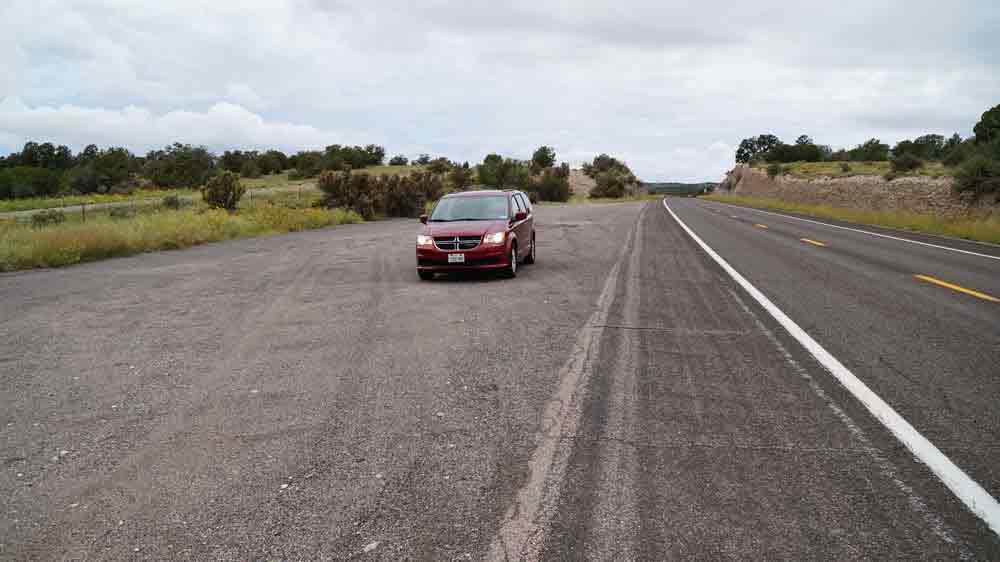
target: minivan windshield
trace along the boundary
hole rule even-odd
[[[507,196],[499,196],[447,197],[440,200],[436,206],[429,220],[435,222],[445,222],[469,220],[503,220],[508,218],[508,211]]]

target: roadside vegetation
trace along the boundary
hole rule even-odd
[[[489,153],[477,166],[423,154],[411,160],[398,154],[385,163],[386,152],[382,146],[328,146],[324,151],[302,151],[289,156],[279,151],[227,151],[217,156],[205,148],[177,143],[139,157],[122,148],[99,149],[92,144],[75,155],[66,146],[28,142],[21,151],[0,159],[0,211],[43,209],[19,222],[7,219],[0,224],[0,270],[53,267],[156,250],[182,248],[207,242],[278,233],[386,217],[417,217],[444,193],[478,188],[521,189],[535,202],[571,202],[569,164],[557,164],[555,149],[541,145],[527,161]],[[603,153],[584,166],[584,172],[596,181],[586,200],[598,202],[640,197],[638,180],[624,162]],[[64,211],[55,207],[132,201],[131,205]]]
[[[124,207],[89,213],[85,222],[80,214],[49,209],[33,216],[31,223],[18,223],[12,220],[0,221],[0,272],[43,267],[55,267],[158,250],[179,249],[210,242],[320,228],[341,224],[359,222],[363,219],[351,210],[318,207],[318,192],[277,192],[248,201],[239,197],[242,186],[231,183],[236,174],[220,175],[211,189],[217,193],[206,196],[205,201],[187,202],[171,196],[165,197],[160,205],[134,208]]]
[[[786,175],[806,179],[815,179],[823,177],[838,178],[865,175],[873,175],[884,176],[893,171],[891,163],[887,161],[865,161],[849,162],[828,161],[824,162],[793,162],[781,164],[775,163],[756,162],[752,165],[753,169],[763,172],[776,175]],[[958,169],[947,166],[940,162],[925,162],[920,168],[910,171],[912,175],[918,175],[928,177],[953,177]]]
[[[618,198],[635,196],[639,189],[639,181],[626,164],[618,159],[605,154],[600,154],[593,159],[591,163],[582,165],[584,174],[596,181],[595,185],[590,191],[591,198]]]
[[[830,146],[816,143],[807,135],[800,135],[793,144],[785,144],[777,136],[767,133],[742,140],[735,154],[735,161],[765,172],[772,178],[787,174],[808,179],[820,177],[845,177],[855,175],[880,175],[889,181],[902,176],[954,177],[953,187],[956,193],[964,194],[976,200],[991,196],[994,203],[1000,203],[1000,104],[985,111],[973,129],[974,135],[964,139],[957,132],[947,139],[941,134],[928,134],[900,141],[891,147],[874,137],[850,149],[833,150]]]
[[[876,211],[820,205],[795,203],[773,198],[719,194],[701,196],[709,200],[761,209],[781,211],[860,224],[886,227],[994,243],[1000,243],[1000,215],[985,213],[963,217],[951,218],[933,215],[898,211]]]

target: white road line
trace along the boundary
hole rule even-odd
[[[996,534],[1000,535],[1000,503],[924,437],[908,422],[774,304],[685,224],[663,200],[663,206],[689,236],[731,277],[773,317],[795,339],[881,422],[916,458],[927,466],[965,505],[968,509],[982,519]]]
[[[899,241],[956,252],[996,260],[1000,260],[1000,256],[991,255],[925,242],[885,234],[818,221],[754,208],[735,205],[738,207],[757,212],[789,219],[816,224],[832,228],[840,229],[869,235]],[[972,244],[977,242],[969,241]]]
[[[933,533],[944,541],[957,547],[960,560],[976,560],[965,545],[956,539],[953,532],[941,518],[929,508],[924,500],[906,483],[900,478],[898,470],[884,454],[872,444],[867,435],[854,421],[818,383],[808,370],[797,361],[777,337],[734,289],[729,289],[730,293],[745,313],[752,318],[755,324],[784,358],[794,372],[804,379],[816,395],[825,402],[834,415],[845,425],[861,448],[872,460],[884,477],[890,480],[907,499],[912,510],[923,517]]]

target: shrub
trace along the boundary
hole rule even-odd
[[[31,215],[31,222],[33,227],[40,228],[51,225],[59,224],[65,222],[66,218],[65,214],[62,210],[54,209],[49,209]]]
[[[954,167],[960,165],[967,157],[967,150],[962,144],[952,149],[944,158],[942,162],[945,166]]]
[[[776,163],[770,163],[767,168],[767,174],[769,178],[773,179],[780,175],[784,175],[784,168],[780,164]]]
[[[541,175],[533,179],[528,189],[529,195],[535,195],[535,200],[548,201],[559,201],[564,202],[569,200],[571,193],[569,182],[569,176],[570,172],[568,164],[563,163],[561,166],[547,168],[542,171]]]
[[[583,164],[582,169],[585,175],[596,180],[601,173],[612,172],[623,174],[632,175],[632,172],[625,163],[617,159],[606,154],[601,154],[593,158],[592,162]]]
[[[904,153],[899,156],[890,160],[890,165],[892,172],[898,174],[912,171],[924,166],[924,162],[919,158],[909,153]]]
[[[244,161],[239,171],[240,175],[247,178],[258,178],[261,176],[261,172],[260,168],[254,160],[249,159]]]
[[[241,197],[245,194],[245,189],[240,182],[238,175],[227,171],[211,179],[202,190],[203,199],[213,208],[220,208],[232,211],[236,209]]]
[[[596,174],[596,184],[590,191],[589,196],[593,198],[599,197],[614,198],[621,198],[631,193],[637,183],[635,177],[630,174],[626,174],[615,170],[610,170]]]
[[[182,204],[181,199],[176,195],[168,195],[162,199],[162,203],[163,207],[174,210],[180,209]]]
[[[427,170],[435,174],[443,174],[449,171],[452,167],[451,162],[446,158],[441,157],[431,161],[427,166]]]
[[[134,211],[130,207],[124,206],[117,206],[111,208],[108,213],[109,217],[116,220],[127,219],[134,217],[135,215]]]
[[[961,193],[971,193],[975,199],[985,194],[1000,194],[1000,161],[993,160],[981,155],[977,155],[968,159],[957,171],[953,185],[956,192]]]
[[[427,201],[432,201],[438,198],[444,189],[440,176],[427,172],[417,172],[407,175],[391,175],[375,176],[364,173],[337,172],[327,171],[320,175],[317,185],[324,194],[321,204],[326,207],[351,209],[366,220],[380,216],[414,217],[422,212]]]
[[[108,191],[108,193],[118,195],[132,195],[138,188],[138,182],[132,179],[128,179],[112,185]]]
[[[467,163],[463,166],[456,166],[449,172],[448,177],[452,187],[458,190],[463,190],[473,184],[473,172]]]
[[[851,171],[851,167],[849,163],[847,162],[841,162],[840,167],[840,168],[843,173],[847,173]]]

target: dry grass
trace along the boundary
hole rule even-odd
[[[769,198],[714,194],[701,197],[709,200],[756,208],[782,211],[867,225],[872,225],[995,243],[1000,243],[1000,215],[985,213],[981,215],[952,218],[926,214],[898,211],[875,211],[819,205],[800,204]]]
[[[197,190],[183,189],[164,190],[146,189],[141,189],[129,194],[106,194],[72,195],[49,197],[40,197],[4,200],[0,200],[0,212],[10,212],[39,209],[54,208],[72,205],[90,204],[149,199],[161,199],[169,195],[189,196],[198,194]]]
[[[22,225],[0,225],[0,270],[5,271],[43,267],[55,267],[151,251],[184,248],[208,242],[318,228],[338,224],[361,222],[355,213],[338,209],[295,209],[263,203],[234,214],[202,207],[176,211],[165,211],[139,215],[129,220],[115,220],[104,217],[84,223],[71,223],[36,229]]]

